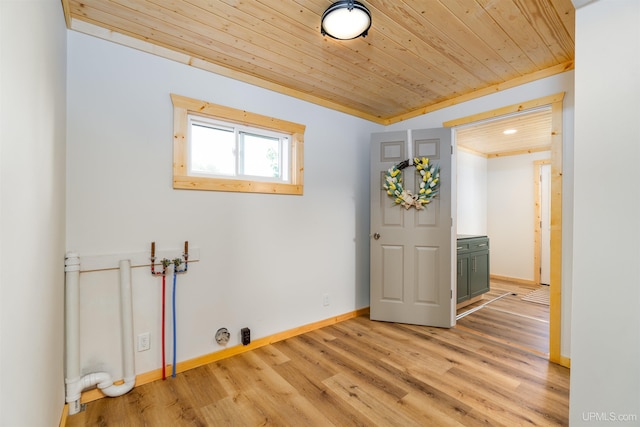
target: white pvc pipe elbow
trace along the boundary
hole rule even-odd
[[[119,265],[120,273],[120,294],[123,362],[124,384],[114,385],[110,374],[103,372],[90,373],[80,378],[79,323],[79,283],[80,261],[78,255],[74,253],[69,253],[66,258],[65,263],[66,278],[65,283],[65,296],[66,312],[65,321],[66,343],[66,401],[69,405],[69,416],[78,413],[81,407],[80,402],[81,393],[85,389],[96,386],[107,396],[112,397],[120,396],[130,391],[135,385],[132,296],[130,262],[129,260],[120,261]]]
[[[98,388],[108,397],[115,397],[120,396],[127,393],[132,390],[135,384],[135,377],[131,379],[125,379],[124,383],[118,385],[114,385],[113,382],[106,386],[103,384],[98,384]]]

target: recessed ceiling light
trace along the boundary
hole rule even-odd
[[[503,130],[503,134],[507,135],[511,135],[516,133],[518,131],[515,129],[508,129],[504,131]]]

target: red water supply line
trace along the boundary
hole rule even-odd
[[[166,295],[166,270],[171,261],[165,258],[164,257],[161,261],[163,268],[162,272],[155,272],[155,242],[152,242],[151,247],[151,272],[153,276],[162,275],[162,301],[161,305],[162,319],[161,327],[162,363],[162,379],[166,380],[166,366],[165,333],[165,316],[166,308],[165,310],[166,302],[165,303]]]

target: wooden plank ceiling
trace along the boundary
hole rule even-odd
[[[389,124],[470,99],[551,75],[573,68],[575,8],[570,0],[361,0],[372,13],[372,26],[367,37],[348,41],[339,41],[320,35],[320,18],[333,0],[62,0],[68,27],[249,82],[379,123]]]
[[[552,127],[550,105],[530,111],[462,127],[456,129],[456,140],[458,146],[468,151],[487,157],[497,157],[543,151],[549,151],[551,147]]]

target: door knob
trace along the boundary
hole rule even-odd
[[[375,240],[377,240],[382,236],[378,233],[374,233],[373,236]]]

